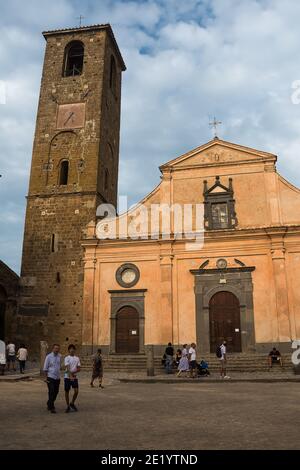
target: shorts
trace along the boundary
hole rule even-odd
[[[64,380],[64,390],[67,392],[69,392],[71,388],[76,389],[78,389],[79,388],[78,379],[70,380],[72,379],[66,378]]]
[[[197,368],[197,364],[196,360],[192,360],[191,362],[190,360],[190,369],[193,370]]]
[[[271,356],[272,360],[272,363],[276,363],[280,360],[280,356]]]
[[[103,370],[93,370],[92,375],[92,379],[101,378],[103,378]]]
[[[15,362],[16,358],[16,356],[14,355],[8,355],[7,358],[8,362]]]

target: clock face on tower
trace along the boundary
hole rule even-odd
[[[84,126],[85,120],[85,103],[75,103],[69,104],[58,105],[57,116],[57,122],[56,129],[69,129],[80,128]]]

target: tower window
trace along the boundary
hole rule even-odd
[[[73,41],[67,45],[65,51],[64,69],[63,74],[66,77],[70,76],[81,75],[83,70],[84,51],[84,47],[81,41]]]
[[[63,160],[60,165],[59,186],[60,185],[67,185],[68,183],[69,166],[69,162],[67,160]]]
[[[54,253],[58,251],[58,238],[56,234],[52,234],[51,239],[51,252]]]
[[[52,253],[55,252],[55,234],[52,234],[51,241],[51,251]]]
[[[115,59],[113,55],[111,56],[110,69],[110,87],[115,94],[116,91],[116,80],[117,72]]]

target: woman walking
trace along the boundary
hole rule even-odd
[[[184,344],[181,353],[181,358],[179,362],[177,376],[178,377],[180,376],[182,372],[189,372],[189,366],[188,353],[187,344]]]
[[[93,368],[92,377],[90,385],[92,387],[94,387],[94,381],[97,377],[99,380],[99,386],[100,388],[104,388],[102,384],[103,374],[103,365],[102,360],[101,349],[99,349],[98,348],[97,353],[94,358],[93,364]]]

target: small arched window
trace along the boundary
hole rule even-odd
[[[109,185],[109,173],[108,169],[105,169],[104,182],[104,189],[107,190]]]
[[[82,42],[78,41],[73,41],[67,45],[65,51],[65,55],[63,75],[66,77],[70,76],[81,75],[83,70],[84,50],[84,46]]]
[[[68,183],[69,167],[69,163],[67,160],[63,160],[60,165],[59,184],[60,185],[67,185]]]
[[[116,64],[114,56],[112,54],[111,58],[110,67],[110,87],[114,93],[116,91],[117,73]]]

